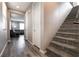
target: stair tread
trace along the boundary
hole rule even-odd
[[[66,34],[77,35],[79,35],[78,33],[74,33],[68,32],[58,32],[56,33]]]
[[[55,48],[51,46],[48,46],[50,47],[46,48],[53,52],[63,57],[69,56],[73,56],[61,50]]]
[[[79,42],[79,40],[78,40],[71,38],[64,37],[60,36],[56,36],[54,37],[59,38],[72,41],[77,42]]]
[[[77,47],[67,44],[54,41],[51,42],[53,43],[60,46],[65,47],[70,49],[77,50]]]
[[[60,28],[60,30],[78,30],[78,28]]]

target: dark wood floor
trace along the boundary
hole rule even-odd
[[[3,53],[3,57],[39,57],[39,55],[35,53],[33,53],[35,52],[31,50],[27,45],[28,45],[26,41],[24,39],[24,35],[20,35],[20,36],[16,38],[12,38],[11,41],[6,48],[5,52]]]

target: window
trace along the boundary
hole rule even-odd
[[[24,23],[20,23],[20,30],[24,30]]]

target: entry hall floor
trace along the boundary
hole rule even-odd
[[[20,36],[15,38],[11,38],[11,42],[9,43],[8,44],[5,51],[4,50],[3,57],[40,57],[40,55],[33,50],[33,49],[28,47],[28,42],[24,40],[24,35],[20,35]]]

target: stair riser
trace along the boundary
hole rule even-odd
[[[60,28],[60,29],[63,28],[75,28],[79,29],[79,25],[77,24],[63,24]]]
[[[79,31],[77,30],[59,30],[59,32],[64,32],[75,33],[79,33]]]
[[[76,19],[67,19],[63,22],[66,23],[72,23],[76,21]]]
[[[65,22],[74,21],[76,20],[74,19],[66,19]]]
[[[74,24],[74,21],[64,21],[63,25],[64,24]]]
[[[61,56],[56,54],[56,53],[53,52],[48,49],[46,49],[47,51],[46,55],[49,57],[61,57]]]
[[[72,55],[73,56],[75,56],[73,57],[79,56],[79,55],[78,55],[79,53],[78,53],[79,51],[78,52],[73,50],[71,50],[71,49],[60,46],[59,46],[55,44],[51,44],[53,43],[49,44],[53,47],[66,52]]]
[[[68,40],[56,38],[54,38],[54,42],[55,41],[67,44],[74,46],[79,47],[79,42],[76,42]]]
[[[65,34],[57,33],[56,36],[67,37],[68,38],[72,38],[76,40],[79,39],[79,35],[71,34]]]
[[[72,28],[68,27],[70,28],[61,28],[58,30],[79,30],[79,28],[75,27],[77,28]]]
[[[74,24],[75,21],[76,23],[76,20],[72,19],[67,19],[69,20],[65,20],[63,24],[67,23]]]

